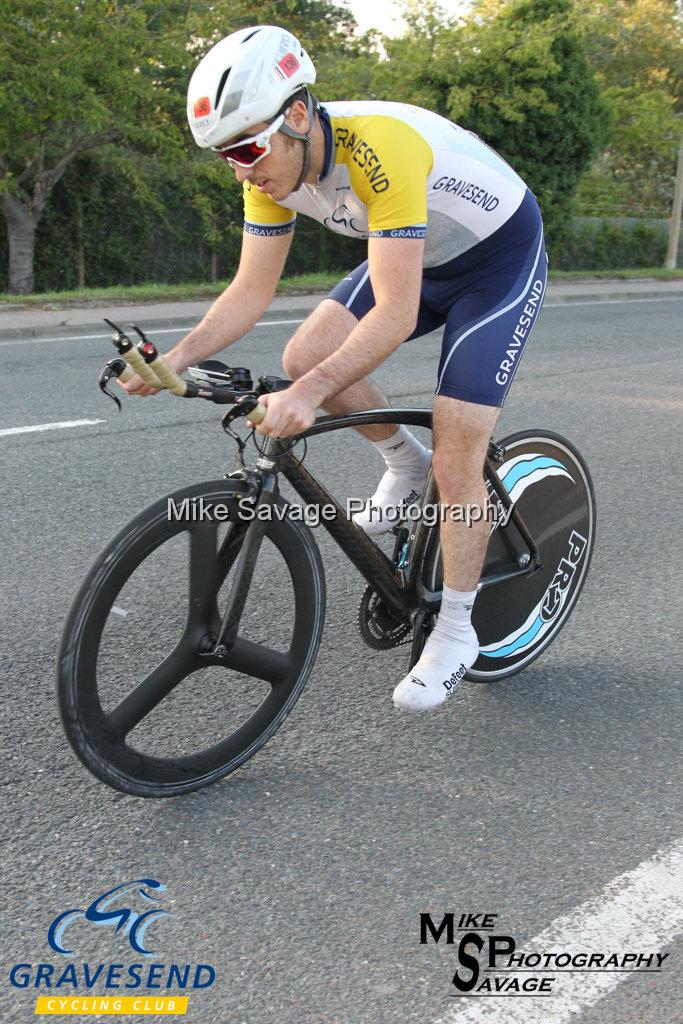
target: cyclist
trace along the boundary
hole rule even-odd
[[[256,26],[235,32],[215,45],[195,68],[188,89],[188,121],[198,146],[212,149],[231,166],[244,191],[244,229],[240,263],[234,279],[199,323],[167,356],[178,373],[236,341],[254,326],[273,298],[290,246],[298,212],[311,216],[338,233],[368,239],[368,259],[341,282],[297,330],[285,348],[283,366],[295,383],[285,391],[263,397],[268,413],[258,429],[264,434],[285,437],[309,428],[319,406],[334,414],[390,405],[368,375],[402,343],[445,326],[434,405],[434,472],[444,507],[488,505],[482,470],[490,436],[544,298],[546,262],[541,216],[535,198],[520,177],[478,137],[435,114],[411,105],[379,102],[319,103],[308,89],[317,77],[311,59],[291,32],[274,26]],[[441,610],[418,663],[393,691],[394,704],[410,711],[440,706],[478,657],[479,645],[470,619],[491,526],[485,521],[465,523],[447,515],[441,525],[444,580]],[[392,528],[395,520],[381,514],[419,497],[432,456],[405,427],[377,425],[359,428],[383,457],[387,467],[376,491],[356,521],[370,535]],[[153,393],[138,377],[124,385],[130,393]]]

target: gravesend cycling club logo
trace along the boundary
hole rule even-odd
[[[549,998],[562,992],[562,973],[626,972],[659,973],[669,953],[586,949],[518,951],[518,943],[512,935],[502,933],[497,921],[498,913],[420,914],[420,945],[443,943],[455,947],[456,969],[452,976],[450,996],[466,998]]]
[[[158,908],[139,913],[131,908],[117,906],[125,897],[138,896],[142,901],[157,902],[160,898],[159,894],[165,891],[166,886],[154,879],[141,879],[119,885],[99,896],[84,910],[79,909],[66,911],[55,918],[48,931],[48,943],[54,951],[71,957],[74,951],[64,948],[64,934],[68,926],[79,918],[98,926],[114,925],[116,935],[120,932],[128,937],[132,950],[147,956],[154,952],[143,945],[145,932],[153,920],[168,914],[167,910]]]
[[[346,204],[343,203],[334,210],[332,214],[324,219],[324,224],[332,230],[335,230],[341,227],[346,227],[361,235],[365,233],[364,229],[357,226],[354,222],[353,217]]]
[[[216,980],[216,969],[207,963],[152,962],[162,935],[161,920],[170,916],[170,910],[163,903],[166,886],[155,878],[141,878],[116,885],[100,893],[86,905],[61,912],[54,917],[47,930],[47,941],[51,950],[61,958],[59,962],[24,962],[13,965],[9,973],[9,983],[16,990],[34,989],[37,993],[35,1014],[126,1014],[130,1015],[161,1014],[185,1015],[189,1001],[188,990],[200,990],[210,988]],[[111,935],[117,946],[117,963],[95,963],[88,961],[84,953],[93,937],[93,929],[101,930],[100,935]],[[74,962],[77,955],[82,962]]]

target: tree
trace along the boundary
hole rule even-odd
[[[580,35],[590,64],[607,86],[628,88],[636,86],[642,89],[660,88],[675,98],[680,111],[683,100],[681,92],[683,83],[683,12],[677,0],[574,0],[575,24]]]
[[[539,199],[550,241],[559,241],[566,230],[579,180],[608,135],[609,113],[572,22],[572,6],[568,0],[479,0],[460,22],[439,20],[438,5],[431,4],[426,16],[408,17],[409,31],[403,39],[385,43],[391,60],[378,80],[383,91],[399,91],[400,98],[430,106],[473,131],[500,152],[525,179]],[[403,82],[397,80],[402,68],[408,68]]]
[[[168,175],[176,175],[179,201],[193,205],[211,247],[235,231],[236,194],[226,195],[226,166],[195,149],[185,121],[185,95],[188,79],[200,56],[218,39],[237,28],[254,23],[284,24],[300,36],[319,64],[319,77],[339,85],[351,80],[354,61],[367,60],[367,42],[354,37],[355,22],[348,9],[325,0],[264,0],[257,7],[248,0],[164,0],[0,0],[0,206],[7,222],[9,245],[9,290],[16,293],[32,291],[36,229],[65,170],[89,152],[108,152],[107,162],[128,179],[136,199],[165,215],[153,169],[162,163]],[[83,190],[98,188],[98,177],[80,182]],[[96,173],[97,161],[85,164]]]
[[[415,104],[449,117],[448,100],[462,46],[462,34],[455,19],[451,19],[435,0],[404,0],[401,6],[401,13],[408,30],[398,38],[384,37],[381,42],[387,58],[376,65],[372,81],[372,95],[384,99]]]
[[[676,157],[683,119],[683,20],[680,7],[671,0],[576,0],[577,25],[590,62],[601,84],[604,98],[612,113],[612,129],[606,146],[582,181],[579,194],[582,211],[588,214],[632,214],[638,216],[667,216],[671,205]]]
[[[0,91],[0,204],[8,225],[10,260],[10,291],[22,293],[32,289],[35,230],[53,190],[70,163],[80,154],[109,144],[154,149],[163,157],[182,151],[182,139],[174,123],[174,92],[164,87],[173,71],[192,58],[185,44],[187,34],[179,31],[186,14],[186,5],[174,0],[162,7],[147,0],[134,3],[118,3],[108,0],[14,0],[2,4],[2,32],[0,36],[0,65],[3,69]]]
[[[578,196],[581,211],[588,216],[607,216],[666,217],[671,206],[678,143],[683,126],[681,116],[675,114],[673,98],[661,89],[642,89],[638,86],[625,87],[613,86],[603,90],[603,96],[612,113],[612,130],[606,145],[581,181]]]

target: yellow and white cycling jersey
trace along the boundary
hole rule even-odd
[[[509,220],[521,205],[528,187],[509,165],[476,135],[430,111],[407,104],[384,102],[331,102],[319,109],[326,144],[325,169],[316,185],[305,184],[287,198],[278,202],[244,182],[245,231],[261,235],[282,234],[293,230],[297,212],[307,214],[340,234],[361,238],[385,236],[426,238],[424,267],[436,267],[453,260],[493,234]]]

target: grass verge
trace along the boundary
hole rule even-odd
[[[228,284],[228,280],[213,283],[149,284],[134,286],[117,286],[105,288],[87,288],[68,291],[58,291],[20,296],[0,292],[0,311],[4,308],[66,308],[74,306],[97,306],[113,304],[203,300],[215,298]],[[644,268],[640,269],[594,271],[550,272],[550,280],[584,281],[589,280],[641,280],[645,279],[666,280],[683,280],[683,268],[671,271],[660,268]],[[278,287],[278,295],[308,294],[327,291],[337,283],[341,275],[337,273],[316,273],[283,278]]]
[[[584,271],[551,271],[549,275],[550,280],[629,280],[645,280],[650,279],[667,281],[683,279],[683,268],[672,270],[661,268],[639,268],[635,269]]]
[[[134,303],[201,300],[215,298],[230,282],[225,280],[211,283],[149,284],[130,286],[115,286],[104,288],[86,288],[67,291],[57,291],[24,295],[13,295],[0,292],[0,310],[4,304],[13,308],[26,307],[64,308],[71,306],[108,305],[114,303]],[[285,295],[309,294],[328,290],[336,284],[342,275],[338,273],[316,273],[283,278],[279,283],[278,294]]]

